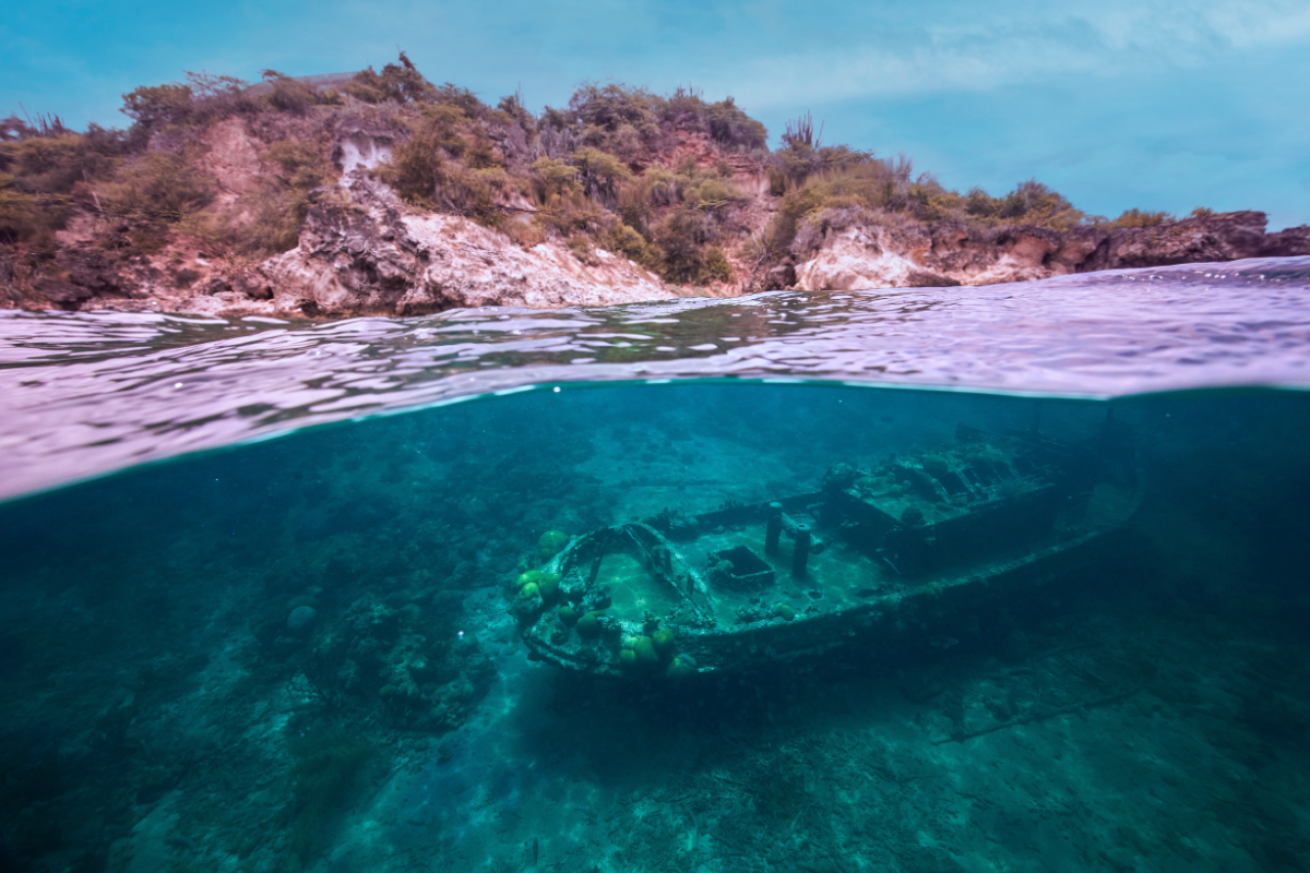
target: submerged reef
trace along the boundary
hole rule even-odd
[[[396,609],[366,597],[349,607],[341,620],[315,643],[305,663],[303,674],[314,694],[326,703],[337,707],[348,701],[380,708],[388,723],[412,729],[441,730],[460,725],[472,706],[484,695],[496,671],[471,634],[442,642],[425,633],[427,621],[421,609],[412,605]]]

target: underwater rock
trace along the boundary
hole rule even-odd
[[[286,624],[289,631],[296,634],[305,633],[313,624],[317,617],[317,612],[312,606],[302,605],[292,610],[288,616]]]
[[[569,543],[568,535],[558,530],[551,530],[542,534],[537,543],[538,558],[543,562],[551,559]]]
[[[838,463],[831,467],[826,473],[823,480],[822,487],[825,492],[832,491],[838,491],[849,487],[860,475],[859,471],[851,465],[846,463]]]
[[[1016,663],[1026,660],[1032,652],[1032,647],[1027,636],[1020,631],[1016,630],[1010,633],[1003,642],[1000,655],[1002,659],[1010,663]]]
[[[585,614],[577,621],[576,628],[578,635],[585,639],[594,639],[600,636],[602,629],[599,613],[593,611]]]
[[[674,657],[667,668],[666,675],[672,679],[683,679],[696,674],[697,668],[694,658],[688,655],[681,654]]]
[[[648,636],[640,636],[635,641],[633,647],[637,663],[644,667],[652,667],[659,663],[659,656],[652,638]]]
[[[665,628],[654,631],[651,635],[651,638],[655,652],[659,655],[660,660],[667,661],[673,656],[676,644],[676,638],[674,632],[670,629]]]
[[[794,607],[784,602],[780,602],[775,604],[772,611],[773,615],[786,621],[793,621],[796,617],[797,613]]]
[[[438,633],[430,616],[413,604],[397,609],[364,597],[349,607],[342,619],[326,630],[305,667],[304,676],[319,697],[332,704],[351,702],[379,707],[390,725],[417,730],[442,730],[457,727],[486,692],[496,670],[471,634]]]

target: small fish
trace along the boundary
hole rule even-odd
[[[538,838],[534,837],[532,846],[533,862],[534,866],[538,863],[539,853],[539,843]]]

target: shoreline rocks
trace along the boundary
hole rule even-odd
[[[1310,254],[1310,227],[1303,226],[1267,234],[1265,213],[1246,211],[1191,218],[1161,226],[1130,228],[1077,227],[1065,232],[1023,225],[976,229],[956,220],[925,224],[892,221],[883,216],[837,214],[823,219],[793,249],[793,257],[770,274],[770,287],[792,287],[813,291],[842,291],[876,287],[942,287],[1032,280],[1082,272]]]

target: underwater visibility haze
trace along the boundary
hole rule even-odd
[[[1102,273],[1017,285],[685,300],[608,309],[455,311],[434,317],[298,324],[99,313],[0,315],[0,546],[0,870],[101,871],[1038,871],[1292,871],[1310,869],[1310,513],[1310,258]]]

